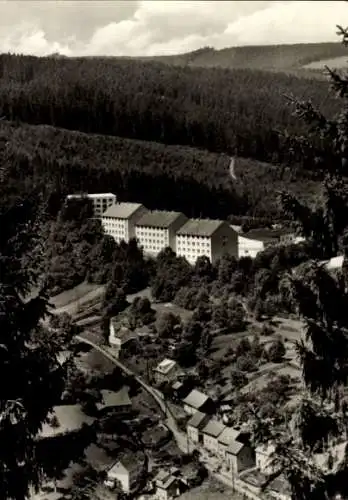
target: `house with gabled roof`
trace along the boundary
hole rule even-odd
[[[246,470],[255,467],[255,453],[251,446],[236,440],[233,440],[228,446],[225,452],[225,457],[226,463],[230,471],[235,475],[237,475]]]
[[[187,218],[182,212],[168,211],[155,210],[145,213],[136,223],[135,228],[135,232],[138,243],[143,249],[146,254],[154,256],[158,255],[163,250],[169,246],[175,252],[175,241],[176,231],[186,222]]]
[[[118,244],[122,241],[129,242],[130,239],[135,238],[135,223],[148,211],[141,203],[130,203],[122,202],[111,205],[103,214],[101,219],[103,228],[105,233],[113,237]]]
[[[205,219],[190,219],[177,231],[176,238],[176,252],[178,256],[185,257],[189,263],[194,264],[199,257],[207,257],[213,264],[226,253],[238,257],[238,237],[237,233],[226,221]]]
[[[224,424],[213,419],[212,418],[202,430],[203,438],[203,442],[204,448],[218,456],[219,448],[218,443],[218,439],[221,434],[225,428]]]
[[[187,423],[187,431],[188,441],[196,445],[203,442],[203,437],[202,430],[207,424],[210,418],[207,414],[197,411],[190,419]]]
[[[227,449],[229,448],[230,444],[234,442],[234,441],[238,441],[238,439],[240,435],[240,431],[237,430],[231,427],[225,427],[225,428],[218,438],[218,448],[219,454],[221,458],[225,459]]]
[[[179,367],[176,361],[166,358],[159,363],[154,369],[155,380],[159,383],[173,381],[179,372]]]
[[[96,404],[97,409],[100,413],[104,413],[110,411],[121,413],[128,411],[132,408],[132,402],[129,396],[129,392],[128,387],[124,386],[117,391],[113,391],[105,389],[101,390],[101,401]]]
[[[118,485],[121,487],[122,491],[128,494],[136,491],[140,481],[145,471],[145,463],[144,456],[136,453],[126,453],[107,471],[107,476],[104,482],[105,486],[111,489]]]
[[[175,498],[181,494],[182,488],[181,480],[177,477],[171,473],[164,470],[160,470],[154,479],[155,494],[154,497],[157,500],[171,500]]]
[[[137,333],[124,326],[120,325],[119,319],[116,317],[110,318],[109,335],[109,344],[115,349],[115,353],[118,358],[123,348],[129,343],[137,338]]]
[[[204,412],[210,414],[214,411],[214,404],[211,398],[205,394],[201,392],[196,389],[194,389],[183,399],[184,409],[185,412],[190,415],[194,415],[198,411]]]

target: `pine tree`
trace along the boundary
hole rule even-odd
[[[5,202],[0,209],[0,373],[2,382],[0,390],[0,498],[6,499],[23,500],[29,496],[30,487],[38,487],[42,478],[42,469],[36,457],[36,436],[53,406],[59,401],[63,387],[63,374],[56,357],[56,352],[37,340],[37,332],[40,327],[40,320],[45,314],[48,301],[44,286],[34,298],[27,298],[34,285],[37,274],[29,256],[34,246],[37,251],[39,229],[37,217],[39,201],[35,194],[25,200],[19,200],[13,205],[8,206]]]
[[[336,438],[345,439],[345,412],[339,408],[342,394],[348,383],[348,319],[347,315],[348,299],[346,280],[333,276],[319,260],[330,258],[343,251],[346,258],[345,245],[347,240],[348,216],[347,161],[348,155],[348,77],[336,71],[328,70],[333,90],[342,101],[342,110],[335,120],[328,120],[309,102],[301,102],[291,99],[295,106],[295,113],[309,125],[308,136],[291,139],[291,145],[298,158],[302,156],[303,164],[316,164],[316,175],[321,175],[323,179],[322,196],[316,207],[308,207],[285,192],[280,197],[285,212],[293,218],[301,234],[313,243],[316,259],[303,266],[301,274],[290,276],[290,289],[305,327],[304,339],[297,343],[297,350],[301,362],[305,389],[290,426],[265,432],[272,435],[276,447],[274,457],[275,471],[265,486],[280,473],[284,473],[290,483],[293,500],[325,499],[332,498],[339,493],[346,498],[348,489],[343,478],[348,472],[347,462],[344,458],[333,464],[330,471],[322,467],[316,459],[316,453],[328,449],[328,457],[333,456],[330,451]],[[339,28],[344,44],[348,45],[348,30]]]

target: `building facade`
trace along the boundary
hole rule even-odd
[[[255,452],[256,466],[262,473],[267,474],[271,474],[274,470],[272,462],[272,457],[275,451],[275,446],[271,444],[267,444],[263,445],[256,446]]]
[[[136,333],[124,326],[120,326],[117,321],[117,317],[110,318],[109,337],[109,342],[111,347],[113,347],[115,356],[118,357],[122,351],[122,349],[129,343],[135,340],[137,337]]]
[[[240,432],[230,427],[226,427],[220,435],[218,439],[218,448],[219,456],[223,459],[227,458],[226,457],[226,453],[229,447],[234,441],[238,440],[238,438],[240,434]]]
[[[190,419],[187,424],[187,434],[189,443],[196,445],[203,442],[203,437],[202,430],[207,424],[210,418],[207,414],[197,411]]]
[[[169,359],[164,359],[161,363],[160,362],[154,370],[155,379],[156,379],[157,383],[169,382],[174,380],[179,372],[179,368],[177,363],[173,360]]]
[[[226,452],[226,463],[229,469],[234,475],[238,475],[245,470],[251,468],[255,467],[255,453],[249,445],[244,444],[237,441],[233,441],[229,446]]]
[[[144,253],[154,256],[158,255],[164,248],[169,247],[175,252],[175,243],[176,231],[187,221],[187,217],[183,214],[179,212],[167,211],[157,211],[150,211],[142,216],[136,223],[135,231],[136,237],[140,246],[143,247]]]
[[[198,411],[211,414],[214,406],[213,402],[208,396],[201,392],[195,389],[194,389],[183,399],[184,411],[189,415],[194,415]]]
[[[121,486],[122,491],[128,494],[134,492],[137,488],[139,479],[140,479],[144,471],[144,460],[134,455],[129,457],[123,458],[112,466],[107,472],[107,476],[104,482],[105,486],[114,489],[117,484]]]
[[[215,455],[218,455],[219,449],[218,442],[218,438],[225,428],[225,427],[222,423],[215,420],[211,419],[206,426],[202,429],[203,439],[203,444],[205,449],[209,451]]]
[[[240,235],[238,235],[238,258],[245,257],[249,257],[254,259],[258,253],[263,251],[265,249],[265,245],[263,241]]]
[[[115,204],[117,200],[115,194],[111,193],[97,193],[93,194],[72,194],[67,196],[67,200],[87,198],[91,200],[93,204],[93,209],[94,217],[101,217],[104,212],[111,206]]]
[[[122,241],[129,242],[130,239],[135,238],[135,225],[139,218],[140,218],[148,211],[142,204],[136,203],[116,203],[108,208],[103,214],[102,219],[102,225],[105,233],[113,237],[118,244]]]
[[[204,256],[214,263],[225,254],[229,254],[238,257],[238,236],[235,230],[225,221],[203,219],[190,219],[177,231],[176,240],[176,252],[178,256],[185,257],[190,264],[194,265],[198,258]]]

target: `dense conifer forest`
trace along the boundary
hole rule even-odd
[[[222,152],[274,163],[289,162],[288,143],[278,133],[299,134],[306,129],[292,114],[284,95],[292,94],[300,99],[312,98],[313,104],[320,107],[325,115],[331,116],[339,110],[338,102],[328,94],[329,85],[326,81],[311,80],[283,74],[243,69],[195,68],[171,66],[155,62],[144,62],[126,59],[72,59],[40,58],[24,56],[2,55],[0,59],[0,113],[9,120],[16,120],[33,124],[45,124],[83,132],[110,135],[171,144],[187,145],[217,152]]]

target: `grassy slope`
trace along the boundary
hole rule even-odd
[[[295,72],[299,71],[304,74],[307,72],[304,67],[311,69],[311,64],[314,64],[313,69],[323,68],[319,61],[329,61],[335,68],[335,61],[336,57],[340,68],[342,65],[342,57],[347,56],[347,49],[340,43],[315,43],[309,44],[234,47],[225,48],[220,50],[216,50],[208,47],[188,53],[170,56],[162,56],[143,58],[145,60],[155,60],[172,65],[187,66],[232,68],[243,68],[274,71]],[[308,77],[314,72],[308,70]]]

